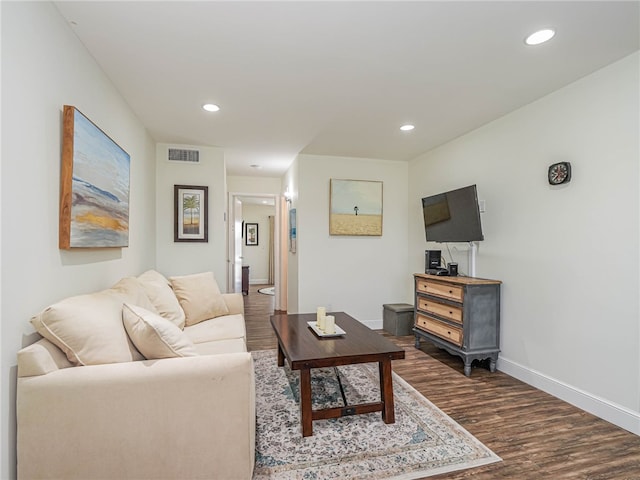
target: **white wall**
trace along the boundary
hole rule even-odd
[[[157,215],[156,224],[156,247],[157,251],[156,266],[157,270],[167,276],[182,275],[207,271],[212,271],[221,290],[225,292],[226,286],[227,251],[226,214],[227,207],[226,172],[223,150],[219,148],[184,145],[157,144],[156,173],[157,171],[156,194]],[[174,185],[208,186],[208,242],[174,242]],[[167,152],[170,147],[200,150],[200,164],[192,164],[167,161]]]
[[[413,302],[408,286],[413,281],[408,272],[406,249],[408,242],[407,182],[408,166],[405,162],[353,158],[299,155],[298,160],[299,197],[297,201],[298,248],[298,272],[297,287],[300,312],[312,312],[321,304],[334,311],[344,311],[366,324],[376,328],[382,328],[382,305],[386,303]],[[330,178],[383,181],[383,236],[329,236],[329,188]]]
[[[266,194],[281,195],[281,178],[268,177],[258,176],[260,177],[233,176],[229,175],[227,178],[227,188],[230,193],[253,194]]]
[[[2,287],[1,326],[2,360],[1,386],[2,424],[0,478],[15,478],[15,370],[17,350],[33,339],[29,319],[49,304],[67,296],[109,287],[124,275],[133,275],[153,266],[155,259],[155,154],[152,139],[51,3],[33,2],[2,2],[2,216]],[[58,216],[62,121],[62,109],[65,104],[74,105],[114,139],[131,156],[130,189],[130,235],[128,248],[62,251],[58,249]]]
[[[247,223],[258,223],[258,245],[246,246],[246,238],[243,238],[242,257],[243,255],[243,265],[249,265],[249,278],[250,284],[264,284],[268,282],[269,250],[270,252],[269,235],[269,216],[275,216],[275,207],[271,206],[259,205],[247,203],[243,203],[242,211],[245,227]]]
[[[476,182],[480,199],[486,200],[486,212],[482,216],[485,241],[481,243],[477,263],[477,276],[502,280],[502,329],[499,368],[564,398],[640,435],[640,382],[639,237],[639,56],[638,52],[475,131],[415,159],[410,163],[409,178],[410,212],[410,264],[415,272],[424,269],[423,251],[426,247],[419,198]],[[547,166],[563,160],[572,162],[572,181],[566,186],[552,187],[547,184]]]

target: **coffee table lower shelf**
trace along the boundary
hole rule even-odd
[[[300,407],[303,438],[313,434],[312,420],[321,420],[368,413],[382,412],[382,420],[387,424],[395,423],[395,417],[393,393],[391,358],[379,359],[380,384],[381,402],[376,402],[317,410],[312,410],[311,379],[311,367],[300,368]],[[278,367],[284,366],[284,355],[279,344],[278,347]]]

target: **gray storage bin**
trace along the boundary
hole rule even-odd
[[[389,333],[396,336],[403,336],[412,334],[412,330],[414,325],[414,306],[406,303],[396,303],[392,304],[383,304],[383,329]]]

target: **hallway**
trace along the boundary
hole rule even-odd
[[[275,296],[262,294],[257,291],[270,285],[249,285],[249,294],[244,296],[245,318],[247,333],[247,347],[249,351],[273,349],[277,346],[275,335],[270,324],[269,317],[274,313]]]

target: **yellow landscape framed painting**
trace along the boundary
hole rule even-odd
[[[330,235],[357,236],[382,236],[383,205],[383,182],[376,181],[330,179]]]
[[[128,247],[129,238],[129,198],[130,176],[130,156],[105,133],[77,109],[66,104],[63,109],[63,131],[60,194],[59,249]]]
[[[174,238],[174,242],[208,242],[208,186],[200,186],[174,185],[174,213],[175,219]]]

